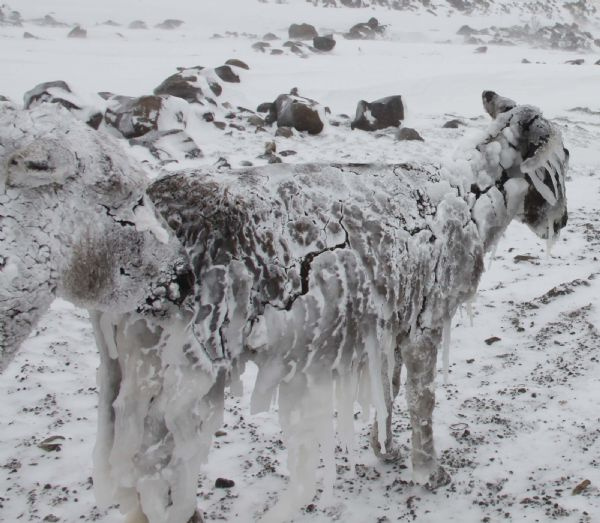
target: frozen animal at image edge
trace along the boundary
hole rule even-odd
[[[391,407],[398,390],[401,364],[407,368],[407,395],[413,435],[412,461],[415,478],[434,489],[450,481],[438,463],[433,443],[432,417],[437,346],[457,307],[474,294],[483,268],[483,257],[514,217],[527,223],[540,237],[553,237],[567,221],[564,185],[567,155],[558,132],[535,108],[520,105],[498,113],[482,140],[449,165],[277,165],[241,170],[211,169],[177,172],[145,185],[140,169],[123,154],[114,140],[76,120],[63,109],[49,104],[24,112],[7,103],[0,105],[0,160],[2,167],[0,281],[0,361],[4,367],[56,295],[89,309],[101,358],[99,422],[95,459],[94,483],[99,503],[118,503],[130,521],[184,523],[196,513],[196,476],[222,418],[225,386],[239,392],[239,376],[249,359],[260,368],[252,398],[252,411],[266,410],[276,396],[288,456],[289,488],[262,519],[282,522],[314,496],[320,457],[324,460],[323,485],[330,489],[335,477],[334,453],[336,429],[344,447],[353,447],[353,403],[356,398],[366,413],[374,406],[373,448],[384,459],[398,458],[391,432]],[[497,94],[483,93],[488,105]]]

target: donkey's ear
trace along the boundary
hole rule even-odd
[[[6,188],[34,188],[49,185],[62,185],[68,177],[73,175],[76,170],[76,159],[73,153],[56,141],[49,139],[39,139],[8,155],[4,163]]]

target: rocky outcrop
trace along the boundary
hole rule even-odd
[[[293,128],[301,132],[307,132],[312,135],[320,134],[324,127],[324,123],[323,119],[324,109],[315,101],[298,95],[295,89],[289,94],[281,94],[269,108],[270,112],[265,120],[267,124],[277,123],[277,127],[284,127]]]
[[[311,40],[319,34],[313,25],[305,23],[301,24],[291,24],[288,30],[288,35],[289,39],[294,40]]]
[[[365,23],[359,23],[351,27],[349,31],[344,36],[348,39],[361,40],[378,38],[385,33],[386,26],[380,24],[376,17],[372,17]]]
[[[358,129],[366,131],[373,131],[383,129],[389,127],[399,127],[404,117],[404,106],[401,95],[393,95],[370,102],[362,100],[358,102],[355,117],[351,124],[351,129]]]

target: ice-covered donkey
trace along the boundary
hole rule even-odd
[[[566,222],[565,175],[568,156],[557,130],[537,111],[486,91],[483,103],[493,120],[485,136],[464,158],[445,165],[277,165],[233,171],[211,169],[173,173],[146,185],[144,176],[110,138],[72,119],[64,110],[48,105],[24,113],[7,104],[0,105],[0,362],[4,367],[56,295],[89,309],[101,358],[99,423],[94,482],[100,502],[118,503],[130,521],[185,523],[196,514],[196,476],[222,418],[225,386],[239,389],[239,376],[246,362],[252,359],[260,368],[252,396],[252,410],[267,409],[276,398],[288,456],[289,488],[266,518],[281,522],[314,496],[320,459],[324,460],[323,484],[333,484],[336,431],[343,444],[351,447],[355,399],[363,412],[375,412],[374,447],[385,458],[397,456],[391,433],[392,403],[399,390],[400,366],[407,367],[407,395],[412,427],[412,464],[416,478],[434,488],[450,480],[435,458],[432,427],[437,351],[444,329],[460,304],[474,295],[483,267],[483,258],[514,217],[528,224],[539,237],[553,238]]]

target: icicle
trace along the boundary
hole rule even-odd
[[[474,325],[474,319],[473,306],[474,297],[471,297],[466,303],[466,308],[468,317],[470,322],[470,326],[473,327]]]
[[[492,267],[493,263],[495,259],[498,246],[498,242],[495,242],[491,247],[490,255],[489,260],[488,269],[489,271]],[[471,322],[471,327],[472,325],[472,320]]]
[[[443,364],[444,380],[444,384],[448,384],[449,366],[449,355],[451,336],[451,324],[452,318],[448,316],[444,321],[442,340],[443,352]]]
[[[546,257],[551,259],[552,255],[552,249],[555,243],[558,236],[554,234],[553,225],[553,219],[549,216],[547,219],[547,224],[548,230],[546,244]]]

